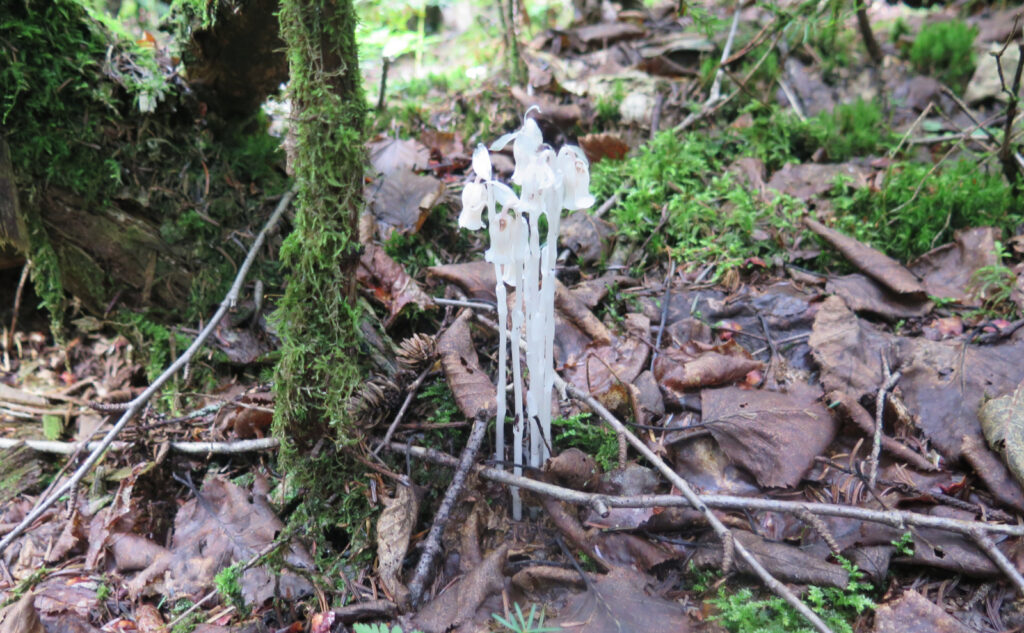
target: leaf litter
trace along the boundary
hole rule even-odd
[[[838,263],[819,276],[776,261],[708,281],[707,262],[683,262],[675,275],[650,258],[641,274],[599,274],[629,242],[622,225],[581,212],[567,218],[555,344],[560,374],[624,420],[632,420],[645,443],[704,494],[808,502],[807,511],[716,511],[733,536],[723,547],[699,512],[684,508],[579,506],[538,494],[532,520],[509,524],[507,487],[474,475],[442,537],[445,557],[425,604],[409,605],[405,587],[423,516],[431,511],[406,484],[388,484],[378,497],[377,570],[360,570],[351,592],[358,605],[377,590],[404,610],[409,631],[483,630],[512,604],[544,604],[548,623],[566,630],[714,630],[703,595],[686,578],[692,566],[751,576],[750,568],[729,550],[732,540],[742,544],[777,578],[787,583],[845,588],[851,578],[835,556],[855,561],[879,585],[872,631],[997,630],[1014,622],[1004,570],[983,543],[962,532],[930,528],[905,529],[816,511],[815,503],[910,512],[953,520],[1011,523],[1024,511],[1020,402],[1024,381],[1024,337],[1009,321],[970,312],[987,301],[978,276],[1002,264],[1001,230],[990,227],[958,227],[949,241],[906,263],[832,226],[837,176],[863,189],[883,186],[888,174],[886,160],[829,163],[813,156],[772,169],[751,156],[732,163],[741,185],[767,204],[785,194],[806,204],[803,224],[823,240],[762,232],[762,240],[786,240],[793,258],[831,253]],[[195,418],[151,414],[110,459],[113,472],[97,473],[95,489],[49,515],[3,554],[1,633],[126,628],[114,614],[129,596],[200,599],[226,567],[258,561],[285,528],[262,473],[243,487],[211,469],[200,485],[173,484],[169,474],[207,467],[168,449],[172,441],[266,439],[272,401],[235,394]],[[617,80],[623,92],[616,131],[596,128],[579,139],[592,163],[621,160],[660,115],[662,130],[685,120],[679,106],[698,89],[700,62],[724,44],[690,30],[689,18],[660,8],[539,34],[526,52],[533,91],[512,87],[495,113],[539,105],[548,126],[586,126],[598,101]],[[427,327],[456,408],[467,422],[495,411],[493,341],[487,308],[459,306],[459,295],[494,304],[494,268],[471,254],[449,252],[419,280],[380,246],[367,240],[357,282],[379,309],[382,327],[396,338]],[[19,332],[19,351],[8,349],[1,395],[3,439],[42,437],[31,420],[59,415],[80,440],[111,424],[109,412],[85,407],[145,384],[125,342],[85,328],[73,345],[48,345]],[[462,135],[429,128],[417,139],[377,138],[367,146],[377,174],[366,188],[376,236],[436,234],[435,210],[450,203],[449,190],[468,163]],[[528,478],[579,491],[634,497],[678,492],[623,448],[616,466],[603,473],[592,455],[577,448],[562,450],[556,435],[553,459]],[[260,563],[239,572],[240,594],[247,607],[267,614],[273,601],[314,595],[315,560],[300,537],[278,542],[284,564],[274,570]],[[806,117],[851,100],[860,77],[833,83],[818,66],[790,56],[782,64],[778,104],[789,106],[788,87]],[[936,125],[966,128],[965,116],[931,78],[888,67],[882,85],[901,96],[892,116],[909,124],[933,101],[957,115]],[[236,364],[258,363],[274,341],[268,325],[256,322],[261,335],[250,342],[224,329],[216,346]],[[379,405],[398,416],[396,439],[416,443],[432,404],[417,403],[402,421],[397,399]],[[972,106],[993,95],[990,66],[980,64],[966,91]],[[0,533],[25,515],[34,497],[28,491],[0,508]],[[866,477],[876,420],[881,420],[879,485],[871,490]],[[145,602],[135,609],[137,630],[159,630],[165,616]],[[992,544],[1014,567],[1021,568],[1019,533]],[[1005,27],[1008,16],[978,15],[981,34]],[[40,568],[71,564],[75,573],[29,581]],[[566,419],[587,409],[573,399],[552,403]],[[242,618],[227,617],[206,630],[245,630]],[[329,630],[339,609],[318,612],[315,628]],[[18,470],[21,490],[38,492],[38,479]],[[878,391],[895,372],[899,375],[881,407]],[[431,422],[453,439],[458,421]],[[414,483],[441,491],[441,482],[413,475]],[[19,449],[4,444],[1,471]],[[984,590],[989,609],[969,600]],[[599,571],[572,568],[588,558]],[[612,432],[589,441],[620,442]],[[99,578],[115,587],[101,597]],[[559,542],[580,550],[568,558]]]

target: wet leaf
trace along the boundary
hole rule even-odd
[[[972,629],[965,626],[946,612],[944,608],[931,602],[913,589],[908,589],[897,599],[876,607],[874,633],[970,633]]]
[[[814,163],[794,164],[789,163],[772,175],[766,187],[805,201],[830,191],[835,187],[836,177],[842,175],[853,179],[853,187],[867,185],[867,179],[872,170],[852,163],[836,164],[818,164]]]
[[[466,311],[459,316],[439,338],[437,348],[446,377],[460,411],[471,421],[479,416],[493,417],[496,410],[496,393],[495,386],[481,368],[473,343],[468,322],[471,317],[470,312]]]
[[[837,231],[832,229],[806,216],[803,223],[834,247],[849,261],[860,270],[897,294],[906,295],[915,295],[922,300],[928,297],[924,287],[911,272],[896,261],[879,251]]]
[[[427,168],[429,161],[429,151],[426,146],[413,139],[402,140],[383,136],[379,136],[368,143],[369,157],[374,169],[381,174],[389,174],[401,170],[408,171]]]
[[[617,135],[609,133],[599,133],[597,134],[589,134],[579,138],[579,145],[583,150],[588,160],[592,165],[604,159],[621,160],[630,151],[630,146]]]
[[[409,592],[401,578],[402,569],[418,514],[419,504],[415,493],[410,486],[396,484],[394,498],[383,497],[384,508],[377,521],[377,539],[378,573],[381,581],[399,606],[405,608],[409,603]]]
[[[492,263],[480,260],[466,263],[432,266],[427,269],[427,274],[455,284],[461,288],[470,299],[489,301],[493,303],[496,301],[494,267]]]
[[[936,297],[953,299],[964,304],[978,303],[978,298],[971,292],[975,273],[982,267],[999,264],[995,249],[995,242],[999,237],[999,232],[995,229],[987,227],[956,231],[953,243],[945,244],[926,253],[909,264],[910,270],[920,277],[929,295]]]
[[[679,397],[689,390],[705,387],[723,385],[742,380],[749,372],[763,368],[763,363],[752,358],[747,351],[734,341],[715,346],[691,341],[683,347],[666,349],[655,359],[654,374],[661,386]]]
[[[854,312],[874,314],[890,321],[924,316],[932,310],[934,305],[928,298],[923,299],[916,295],[900,295],[892,292],[865,275],[856,274],[830,278],[826,286],[826,291],[840,296]]]
[[[424,606],[413,620],[413,625],[424,633],[447,633],[468,622],[475,622],[482,625],[490,621],[490,613],[479,614],[478,609],[488,597],[501,591],[504,585],[504,577],[502,571],[508,556],[509,544],[503,544],[488,554],[481,563]]]
[[[828,410],[819,402],[820,392],[810,387],[799,388],[787,393],[726,387],[719,389],[703,389],[701,398],[704,423],[731,461],[740,465],[753,474],[761,485],[771,487],[791,487],[796,485],[818,455],[832,442],[839,426]]]
[[[573,212],[562,220],[559,237],[562,245],[572,251],[581,264],[593,264],[606,258],[610,253],[614,243],[615,229],[614,225],[600,218],[594,216],[586,210]]]
[[[418,232],[429,215],[431,210],[441,197],[444,191],[444,183],[433,176],[416,174],[409,170],[402,169],[383,175],[375,186],[371,186],[369,194],[370,200],[369,207],[378,225],[378,232],[382,239],[387,239],[394,230],[407,234]]]
[[[396,262],[380,247],[371,243],[365,249],[360,258],[356,273],[357,279],[363,286],[372,290],[374,297],[384,304],[390,314],[385,324],[390,325],[406,305],[413,304],[424,310],[431,309],[436,306],[432,298],[424,292],[417,282],[408,275],[400,264]]]
[[[987,401],[981,407],[978,414],[983,433],[991,448],[999,452],[1019,483],[1024,484],[1024,382],[1022,382],[1011,395],[1007,395]]]
[[[34,606],[34,592],[28,592],[16,602],[0,610],[0,633],[45,633],[42,623]]]

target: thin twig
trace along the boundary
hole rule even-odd
[[[412,579],[408,586],[412,603],[417,604],[432,573],[435,560],[440,551],[440,542],[442,531],[447,523],[454,504],[462,490],[468,475],[472,468],[486,432],[487,426],[486,418],[477,418],[460,459],[458,467],[436,513],[429,532],[425,540],[423,550]]]
[[[970,536],[972,530],[1011,536],[1024,536],[1024,525],[995,523],[958,519],[899,510],[875,510],[851,505],[788,501],[726,495],[702,495],[700,500],[709,507],[721,510],[748,512],[776,512],[796,515],[806,510],[818,515],[831,516],[870,522],[905,530],[909,526],[942,530]],[[595,507],[601,504],[610,508],[648,508],[693,507],[689,499],[675,494],[641,495],[618,496],[584,492],[532,479],[486,466],[476,466],[476,472],[482,478],[555,498],[570,503]],[[458,459],[439,450],[393,442],[388,445],[390,450],[450,467],[458,466]]]
[[[7,334],[7,339],[5,342],[5,351],[9,351],[12,348],[14,340],[14,335],[17,325],[18,316],[24,288],[31,269],[31,262],[27,260],[22,269],[17,287],[13,304],[13,311],[10,328]]]
[[[876,483],[881,449],[884,407],[886,395],[896,384],[902,376],[899,370],[890,374],[889,365],[883,353],[883,365],[886,379],[878,391],[876,398],[875,427],[874,429],[872,449],[870,456],[869,467],[868,485],[870,489],[874,489]]]
[[[986,553],[993,562],[1013,583],[1016,587],[1019,595],[1024,596],[1024,578],[1014,565],[1006,556],[994,543],[989,535],[982,531],[978,530],[970,534],[975,543]]]
[[[433,299],[436,304],[457,307],[464,307],[487,310],[492,312],[496,310],[495,304],[487,302],[440,298],[435,296]]]
[[[709,93],[708,103],[717,103],[721,98],[721,85],[724,72],[725,62],[729,58],[737,30],[741,11],[741,3],[737,2],[734,8],[734,13],[728,36],[712,86]]]
[[[999,159],[1002,164],[1005,177],[1013,188],[1015,196],[1019,191],[1016,185],[1019,183],[1021,166],[1015,162],[1013,154],[1012,134],[1019,103],[1022,74],[1024,67],[1024,42],[1018,42],[1018,61],[1011,87],[1007,86],[1003,73],[1002,64],[1002,58],[1010,44],[1012,38],[1008,38],[1002,49],[995,56],[1001,88],[1008,95],[1008,103],[1003,137],[999,153]],[[1021,14],[1017,14],[1014,21],[1015,31],[1021,20]]]
[[[866,48],[873,63],[876,72],[880,71],[884,60],[882,51],[872,31],[870,22],[867,12],[867,0],[855,0],[856,4],[856,14],[858,26],[860,32]]]
[[[655,363],[662,340],[666,322],[669,304],[671,296],[671,285],[675,270],[675,260],[670,260],[670,268],[666,278],[666,286],[658,329],[650,365],[650,369],[653,373]]]
[[[621,200],[621,192],[616,192],[615,194],[606,200],[594,211],[593,216],[597,218],[600,218],[616,204]],[[625,188],[629,188],[632,184],[630,180],[623,184]]]
[[[276,225],[294,195],[294,189],[286,193],[256,238],[237,274],[232,286],[215,313],[191,345],[144,391],[132,401],[130,406],[83,463],[66,482],[47,497],[38,501],[35,506],[11,532],[0,541],[0,554],[37,519],[41,514],[80,482],[88,473],[121,431],[162,387],[170,379],[187,364],[216,328],[225,315],[236,305],[241,287],[250,268],[269,231]]]
[[[409,385],[407,395],[401,407],[387,430],[383,439],[379,445],[372,451],[373,455],[378,455],[380,451],[391,439],[395,431],[409,408],[412,401],[425,379],[431,372],[433,368],[429,367],[422,371],[420,375]]]

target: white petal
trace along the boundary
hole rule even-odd
[[[565,208],[571,210],[585,209],[593,205],[595,201],[594,197],[589,193],[589,184],[590,180],[589,165],[585,155],[579,147],[568,145],[564,145],[559,152],[556,167],[563,179],[564,194],[562,203]]]
[[[478,178],[489,181],[492,177],[492,168],[488,150],[483,144],[478,144],[474,152],[472,159],[472,167]]]
[[[506,133],[490,145],[490,150],[496,152],[500,151],[510,142],[514,140],[518,136],[520,131],[518,130],[514,132]]]
[[[512,208],[518,207],[519,203],[519,199],[511,188],[501,182],[493,181],[489,184],[492,188],[496,202],[503,207]]]
[[[543,139],[540,128],[534,119],[527,118],[513,145],[513,152],[515,163],[515,170],[511,178],[514,183],[522,185],[523,170],[535,156],[540,149]]]
[[[477,230],[483,227],[481,215],[486,205],[487,195],[487,188],[485,184],[481,183],[467,183],[463,190],[462,197],[463,207],[458,220],[459,227],[471,230]]]
[[[543,204],[545,192],[556,184],[556,175],[542,155],[537,155],[522,168],[522,188],[520,202],[520,207],[529,212],[539,210]],[[545,153],[551,153],[549,149]]]

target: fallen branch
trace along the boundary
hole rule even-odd
[[[903,530],[910,526],[939,529],[970,536],[974,530],[1009,536],[1024,536],[1024,525],[991,523],[920,514],[903,510],[874,510],[848,505],[787,501],[727,495],[701,495],[700,500],[707,506],[718,510],[764,512],[777,512],[798,515],[805,510],[817,515],[832,516],[872,522]],[[695,507],[684,497],[672,494],[660,494],[621,496],[584,492],[516,475],[490,467],[478,466],[475,471],[482,478],[511,486],[516,486],[570,503],[598,508],[642,508]],[[439,450],[393,442],[388,445],[390,450],[450,467],[458,465],[458,459]]]
[[[440,541],[443,530],[448,521],[453,506],[464,486],[467,477],[472,468],[487,428],[486,419],[477,418],[458,464],[457,469],[435,516],[429,532],[424,543],[423,551],[411,581],[408,586],[411,601],[414,605],[418,603],[425,585],[430,580],[435,560],[440,552]]]
[[[245,260],[239,269],[231,288],[210,320],[189,347],[144,391],[131,402],[129,407],[71,477],[48,496],[39,500],[34,507],[13,530],[0,541],[0,554],[41,515],[58,500],[78,485],[124,428],[143,408],[165,383],[187,364],[213,332],[226,314],[235,307],[245,278],[268,233],[276,224],[294,196],[293,190],[284,194],[271,216],[254,241]]]

